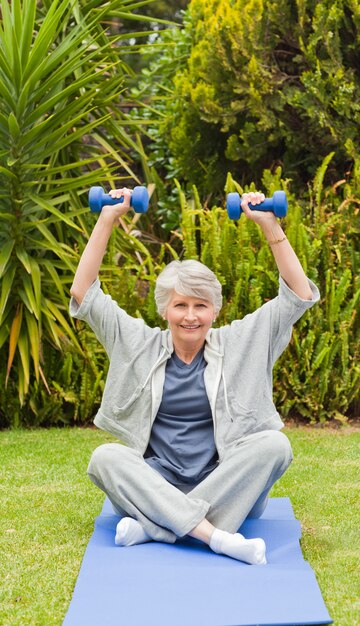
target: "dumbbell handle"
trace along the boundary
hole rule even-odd
[[[89,191],[89,205],[92,212],[101,212],[104,205],[115,205],[124,201],[124,197],[118,198],[114,198],[110,195],[105,193],[102,187],[98,186],[92,186]],[[146,187],[142,186],[136,186],[132,192],[130,204],[137,213],[144,213],[147,211],[149,203],[149,196]]]
[[[272,197],[265,197],[265,199],[259,204],[254,204],[250,202],[248,203],[249,207],[253,210],[266,211],[272,211],[273,209],[274,202]]]
[[[265,199],[259,204],[253,204],[249,203],[249,208],[258,211],[272,211],[278,217],[284,217],[286,214],[288,205],[286,195],[284,191],[275,191],[273,196]],[[230,219],[239,219],[242,212],[241,205],[241,198],[239,194],[235,192],[227,194],[227,209]]]

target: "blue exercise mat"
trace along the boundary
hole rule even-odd
[[[86,550],[72,599],[63,626],[252,626],[319,625],[332,623],[324,603],[314,574],[310,566],[303,558],[299,542],[301,535],[300,523],[296,520],[288,498],[272,498],[260,519],[246,521],[240,529],[247,538],[261,537],[266,541],[268,565],[252,566],[212,552],[207,546],[192,538],[180,539],[175,544],[149,543],[125,548],[114,546],[115,529],[120,517],[114,515],[110,502],[106,499],[101,515],[95,520],[95,529]]]

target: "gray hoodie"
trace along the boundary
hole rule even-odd
[[[268,429],[280,430],[284,425],[274,405],[272,398],[272,371],[274,363],[289,343],[293,325],[319,298],[318,288],[309,280],[313,296],[312,300],[301,300],[280,277],[279,295],[254,312],[217,329],[210,329],[206,337],[204,356],[207,363],[204,376],[205,385],[213,416],[215,441],[220,461],[226,448],[245,435]],[[173,351],[171,331],[148,327],[143,320],[129,316],[109,295],[105,295],[100,286],[100,281],[96,280],[87,292],[80,306],[73,297],[70,303],[70,313],[73,317],[87,321],[106,351],[110,361],[108,374],[101,404],[94,421],[98,427],[116,436],[123,442],[143,454],[147,447],[153,422],[161,402],[167,361]]]

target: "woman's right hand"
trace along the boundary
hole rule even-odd
[[[123,201],[113,205],[105,205],[102,207],[101,214],[102,219],[109,221],[113,224],[118,223],[119,219],[128,212],[132,205],[130,205],[132,192],[129,188],[123,188],[121,189],[114,189],[109,191],[109,195],[113,198],[123,198]]]
[[[87,291],[96,279],[98,275],[100,268],[107,246],[114,225],[118,223],[119,219],[129,211],[131,198],[131,191],[126,188],[117,190],[113,190],[108,194],[115,198],[123,198],[123,201],[113,205],[105,205],[101,211],[88,242],[81,257],[70,292],[80,305]]]

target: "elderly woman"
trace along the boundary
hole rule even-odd
[[[70,311],[74,317],[87,321],[106,350],[110,360],[109,370],[101,406],[95,418],[95,424],[118,438],[121,442],[102,445],[94,451],[88,469],[91,480],[104,491],[121,517],[116,530],[115,543],[120,546],[129,546],[148,541],[175,542],[177,538],[189,535],[207,543],[213,551],[252,564],[266,564],[266,547],[262,538],[248,539],[236,532],[247,517],[259,517],[265,509],[270,489],[288,467],[293,458],[288,438],[280,430],[283,424],[272,400],[272,370],[274,363],[289,342],[293,325],[319,298],[317,287],[306,277],[297,257],[273,213],[250,210],[249,203],[259,204],[265,197],[258,193],[243,194],[241,206],[246,216],[260,226],[272,250],[280,275],[279,295],[253,313],[220,328],[211,328],[221,307],[221,286],[213,272],[197,261],[172,261],[157,278],[155,297],[159,312],[167,322],[168,329],[151,328],[140,319],[132,318],[102,291],[97,276],[113,227],[130,208],[131,191],[121,188],[110,193],[124,201],[103,208],[79,263],[71,291]]]

